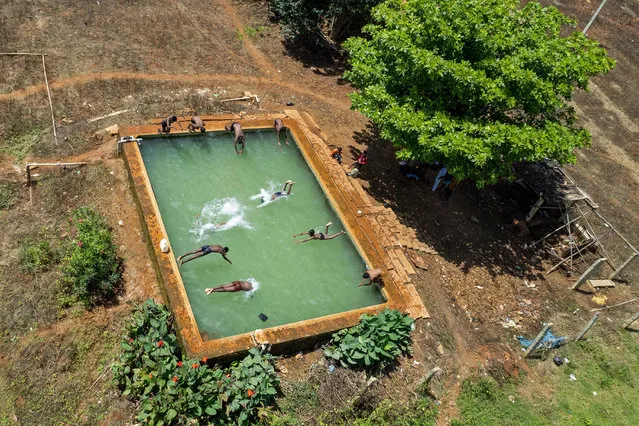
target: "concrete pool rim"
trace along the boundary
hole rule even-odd
[[[152,257],[165,299],[174,314],[178,335],[188,356],[214,358],[238,356],[256,345],[271,344],[275,350],[288,351],[293,345],[297,349],[330,333],[357,324],[362,314],[374,314],[388,307],[408,313],[414,317],[429,316],[413,285],[401,279],[387,267],[389,255],[373,230],[362,215],[362,209],[373,204],[358,183],[350,183],[343,170],[335,167],[336,163],[328,155],[329,150],[322,137],[321,131],[309,117],[305,120],[297,110],[287,110],[282,114],[270,114],[240,117],[234,115],[202,116],[208,132],[224,131],[224,125],[234,121],[240,122],[245,130],[273,130],[273,119],[281,118],[292,134],[303,157],[348,233],[352,242],[367,266],[382,267],[385,285],[382,289],[382,296],[387,302],[371,306],[227,337],[204,341],[198,328],[173,254],[160,251],[160,240],[168,238],[142,158],[138,145],[134,143],[123,143],[123,152],[134,194],[153,253]],[[138,138],[159,136],[157,132],[159,120],[154,120],[154,124],[141,126],[120,127],[120,136],[132,136]],[[173,132],[172,136],[188,135],[188,132]],[[181,119],[184,129],[189,122]],[[246,147],[250,150],[250,139]]]

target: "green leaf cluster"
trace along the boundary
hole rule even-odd
[[[73,211],[72,217],[68,219],[77,232],[76,238],[68,246],[61,270],[60,284],[63,292],[71,295],[88,307],[110,300],[114,297],[118,286],[121,282],[122,274],[122,260],[118,257],[116,248],[111,231],[106,221],[101,215],[87,207],[82,207]]]
[[[386,309],[377,315],[362,315],[360,322],[357,326],[341,330],[333,334],[331,343],[324,351],[326,357],[340,362],[343,367],[362,368],[370,371],[377,368],[382,370],[392,365],[400,355],[411,353],[411,339],[410,334],[414,322],[410,317],[395,310]]]
[[[273,357],[269,354],[262,354],[256,347],[250,350],[248,356],[226,368],[211,368],[206,364],[207,360],[183,359],[172,325],[172,317],[166,308],[150,299],[136,308],[131,321],[127,324],[121,344],[122,353],[112,369],[115,380],[123,394],[139,402],[138,420],[151,425],[190,424],[250,424],[273,403],[279,381],[273,365]]]
[[[381,136],[399,148],[398,158],[443,163],[456,178],[473,180],[480,186],[497,181],[501,177],[511,175],[513,162],[552,159],[562,164],[575,161],[574,149],[590,145],[590,136],[587,131],[574,126],[575,114],[569,102],[576,87],[587,90],[589,77],[610,71],[615,64],[600,45],[577,31],[562,38],[562,27],[576,24],[553,7],[543,7],[536,2],[528,2],[520,8],[520,0],[387,0],[372,10],[373,22],[363,28],[367,38],[355,37],[345,42],[351,68],[344,76],[359,90],[352,95],[353,107],[361,111],[379,127]]]

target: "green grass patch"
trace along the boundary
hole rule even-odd
[[[319,402],[319,396],[316,388],[317,387],[307,381],[297,382],[290,385],[290,390],[286,391],[284,397],[278,400],[279,407],[282,412],[296,415],[317,407]]]
[[[438,412],[437,408],[432,400],[425,398],[421,398],[408,404],[403,404],[393,401],[385,400],[375,407],[373,411],[366,415],[352,418],[347,417],[336,423],[330,423],[342,426],[425,426],[435,425]],[[325,423],[321,422],[322,426]]]
[[[8,154],[14,157],[16,161],[20,162],[42,141],[44,132],[43,128],[39,127],[30,127],[19,133],[14,134],[8,137],[4,145],[0,147],[0,151]]]
[[[620,331],[603,337],[596,336],[588,340],[569,344],[553,353],[568,359],[568,363],[556,368],[550,358],[534,366],[542,380],[536,387],[546,388],[544,392],[534,392],[532,397],[522,397],[518,391],[527,385],[528,378],[515,383],[507,381],[502,387],[491,378],[477,378],[464,382],[461,393],[457,401],[461,418],[453,423],[460,425],[562,425],[636,425],[639,418],[639,405],[635,404],[639,396],[639,344],[637,335],[626,331]],[[570,380],[571,373],[577,380]],[[508,399],[512,394],[514,402]]]
[[[527,426],[548,424],[548,422],[534,412],[532,405],[518,397],[513,398],[514,403],[509,399],[510,395],[516,396],[515,384],[509,383],[501,387],[490,377],[481,377],[464,381],[460,395],[457,402],[462,419],[453,422],[458,425],[521,425],[526,424]]]
[[[248,26],[244,27],[244,32],[246,36],[252,39],[257,37],[259,36],[263,36],[266,31],[269,28],[265,26],[257,26],[255,27],[251,26]]]
[[[597,337],[565,347],[562,355],[569,359],[569,363],[563,367],[552,370],[552,375],[549,379],[549,384],[554,390],[554,394],[557,404],[548,413],[556,424],[569,425],[636,425],[639,418],[639,406],[636,402],[639,397],[639,346],[637,335],[621,330],[618,334],[613,334],[605,341]],[[570,373],[576,377],[576,381],[570,380]]]
[[[12,183],[6,182],[2,182],[0,185],[0,210],[3,210],[11,208],[17,202],[18,198],[18,191],[16,187]]]

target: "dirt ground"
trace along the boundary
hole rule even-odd
[[[553,321],[557,334],[573,334],[590,319],[591,296],[569,290],[571,281],[560,273],[544,274],[552,260],[542,253],[526,248],[532,237],[518,235],[511,225],[526,210],[497,186],[481,190],[464,181],[446,202],[430,189],[436,170],[425,170],[419,182],[402,178],[392,149],[361,114],[351,110],[347,94],[353,89],[341,80],[340,64],[306,51],[288,50],[265,2],[220,0],[203,4],[194,0],[161,2],[153,0],[130,2],[107,0],[82,4],[69,0],[55,2],[11,0],[0,5],[0,43],[5,51],[44,52],[57,123],[58,143],[54,144],[40,57],[0,57],[0,147],[13,147],[0,156],[2,181],[23,182],[24,161],[95,161],[99,164],[64,173],[45,171],[32,196],[19,184],[19,201],[11,210],[0,212],[1,277],[0,330],[8,343],[0,352],[0,388],[27,390],[36,383],[17,384],[19,358],[40,359],[51,355],[33,342],[52,345],[58,353],[48,364],[63,364],[65,342],[82,343],[69,337],[90,331],[108,334],[112,345],[129,305],[124,302],[153,297],[161,300],[123,164],[114,154],[114,140],[98,130],[114,124],[137,124],[173,113],[186,115],[237,112],[282,112],[287,102],[309,113],[327,135],[329,144],[345,148],[347,165],[364,149],[369,149],[369,164],[359,180],[376,202],[387,205],[438,254],[426,256],[427,270],[421,270],[413,280],[432,318],[418,321],[414,338],[414,354],[370,389],[370,404],[388,398],[399,400],[410,398],[428,370],[437,365],[445,369],[445,379],[436,396],[441,401],[439,422],[444,425],[458,414],[454,402],[462,380],[481,367],[500,376],[517,375],[522,369],[534,378],[535,370],[522,361],[515,334],[535,335],[543,322]],[[602,213],[633,243],[639,246],[639,105],[632,94],[639,90],[639,3],[611,0],[588,33],[603,44],[618,64],[610,74],[593,80],[590,93],[577,93],[574,99],[582,124],[593,133],[592,148],[578,152],[578,163],[566,169],[599,205]],[[60,315],[52,297],[55,274],[27,278],[15,265],[20,240],[36,236],[43,226],[63,235],[63,223],[72,207],[90,204],[110,219],[126,264],[126,288],[122,305],[93,312]],[[318,405],[305,415],[311,425],[320,413],[339,411],[367,379],[355,373],[326,374],[318,350],[281,360],[284,391],[300,381],[311,380],[320,388]],[[91,338],[88,358],[71,365],[84,372],[70,382],[87,389],[103,370],[95,368],[114,352]],[[111,393],[105,373],[90,404],[95,404],[103,396],[103,424],[119,424],[134,411]],[[623,276],[625,283],[606,291],[609,305],[637,297],[638,261]],[[0,409],[18,424],[30,424],[44,408],[36,403],[12,400],[11,405]],[[583,27],[599,2],[553,3]],[[638,308],[632,304],[608,311],[597,332],[611,330]],[[260,95],[261,104],[222,103],[218,100],[242,95],[245,90]],[[37,135],[26,156],[17,156],[25,142],[16,136]],[[88,121],[122,109],[128,111],[110,118]],[[615,261],[630,254],[615,246]],[[507,329],[501,324],[509,318],[520,324]]]

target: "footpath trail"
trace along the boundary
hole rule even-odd
[[[301,87],[293,83],[283,82],[276,78],[250,76],[231,74],[197,74],[193,75],[175,74],[156,74],[121,71],[113,71],[109,72],[90,73],[61,78],[50,81],[49,87],[53,90],[104,80],[133,80],[167,82],[200,83],[217,83],[221,82],[250,84],[256,87],[278,87],[303,95],[310,97],[330,105],[335,108],[343,110],[350,110],[350,103],[344,100],[323,95],[308,87]],[[26,87],[22,89],[0,95],[0,101],[20,100],[35,94],[46,92],[46,87],[44,83]]]

